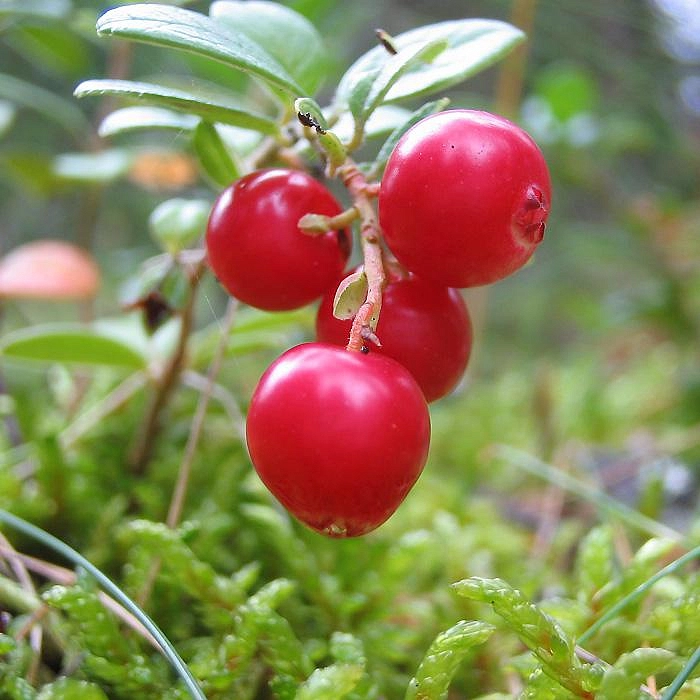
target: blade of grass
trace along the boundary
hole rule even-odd
[[[495,456],[519,467],[530,473],[543,479],[584,500],[589,502],[600,510],[626,523],[637,530],[646,534],[671,540],[680,544],[686,544],[686,539],[681,533],[666,525],[646,516],[594,487],[521,450],[505,445],[497,445],[493,448]]]
[[[700,557],[700,546],[698,546],[688,552],[675,560],[659,571],[622,598],[607,611],[581,635],[577,640],[578,644],[582,644],[592,637],[602,626],[615,617],[623,610],[642,596],[657,582],[666,576],[675,572],[689,562]]]
[[[690,658],[684,667],[661,697],[661,700],[672,700],[690,676],[696,667],[700,662],[700,646]]]
[[[197,700],[206,700],[206,697],[189,669],[171,643],[151,618],[132,601],[115,583],[75,550],[54,536],[3,509],[0,509],[0,522],[5,524],[29,537],[38,541],[72,562],[76,566],[82,568],[95,578],[101,588],[119,602],[126,609],[134,615],[150,633],[158,644],[162,652],[184,683],[191,697]]]
[[[583,644],[612,619],[616,617],[619,613],[646,593],[659,580],[675,572],[689,562],[700,557],[700,545],[678,558],[659,571],[621,599],[614,605],[584,632],[577,640],[579,644]],[[700,646],[693,654],[671,684],[662,695],[660,700],[672,700],[700,663]]]

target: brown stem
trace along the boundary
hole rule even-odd
[[[510,118],[514,117],[517,113],[521,98],[523,88],[529,41],[517,47],[502,63],[497,83],[495,105],[498,113]],[[530,37],[532,33],[537,6],[537,0],[513,0],[510,22],[522,30]]]
[[[30,617],[28,631],[30,638],[30,644],[32,651],[32,657],[27,670],[26,678],[31,684],[35,683],[39,668],[42,651],[42,645],[43,635],[41,626]],[[22,561],[15,557],[9,556],[9,562],[10,566],[17,580],[22,587],[29,595],[36,596],[36,590],[27,570]],[[0,534],[0,544],[14,553],[14,549],[1,532]]]
[[[221,337],[207,374],[206,385],[200,396],[192,422],[183,458],[179,469],[166,520],[167,526],[172,529],[176,528],[180,520],[183,510],[195,455],[204,424],[207,408],[213,392],[216,378],[220,370],[225,354],[231,330],[235,321],[238,304],[237,300],[230,298],[228,305],[225,318],[221,328]],[[159,556],[152,563],[138,596],[138,602],[141,607],[145,606],[161,567],[162,560]]]
[[[376,195],[376,188],[369,184],[354,162],[349,160],[338,171],[353,200],[354,205],[360,216],[360,235],[365,274],[368,282],[368,289],[365,301],[354,318],[347,347],[348,351],[362,351],[368,338],[377,343],[375,333],[382,303],[382,292],[386,283],[381,242],[382,236],[375,209],[371,201]]]
[[[356,220],[361,215],[354,205],[334,217],[318,214],[307,214],[300,219],[298,225],[301,230],[308,235],[317,235],[346,228]]]
[[[207,374],[207,384],[199,399],[181,464],[166,521],[167,527],[174,528],[178,525],[182,513],[193,462],[196,451],[204,424],[206,413],[212,394],[216,378],[220,370],[226,351],[231,330],[235,321],[238,304],[237,300],[230,298],[228,304],[226,314],[221,330],[221,337]]]
[[[196,297],[196,291],[205,266],[204,259],[198,263],[190,274],[190,295],[181,315],[181,325],[176,348],[161,376],[145,416],[142,429],[132,453],[129,461],[132,473],[137,476],[143,475],[152,455],[155,444],[162,427],[162,414],[178,381],[184,365],[187,345],[193,324],[194,310],[194,304]]]

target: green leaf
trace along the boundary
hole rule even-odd
[[[676,661],[675,655],[666,649],[652,648],[639,648],[631,652],[623,654],[605,675],[599,690],[595,696],[600,700],[637,700],[640,696],[639,690],[641,685],[649,677],[665,671]]]
[[[314,670],[307,680],[299,686],[295,700],[339,700],[355,689],[364,674],[364,667],[360,665],[335,664],[330,666]]]
[[[217,124],[216,128],[219,135],[223,141],[233,153],[242,156],[250,155],[260,144],[264,137],[260,132],[224,124]]]
[[[149,562],[158,556],[162,559],[164,571],[173,578],[175,587],[202,601],[217,607],[229,615],[231,611],[246,600],[248,586],[252,584],[257,574],[257,567],[242,569],[237,576],[219,576],[211,565],[199,559],[191,549],[183,540],[183,531],[170,528],[163,524],[140,519],[127,523],[119,533],[120,542],[129,547],[132,560],[138,549],[145,554]]]
[[[54,19],[61,19],[67,16],[72,8],[72,3],[68,0],[4,0],[0,6],[0,18],[7,15],[14,15],[21,16]]]
[[[582,540],[578,549],[575,566],[577,581],[577,589],[581,598],[585,600],[590,600],[596,592],[603,588],[614,577],[613,540],[612,529],[608,526],[599,526],[590,530]]]
[[[120,95],[133,100],[142,101],[199,116],[209,120],[239,126],[269,134],[275,134],[278,130],[277,124],[271,119],[263,115],[251,112],[240,106],[234,96],[220,88],[213,90],[210,86],[189,80],[185,88],[167,87],[163,85],[136,81],[104,79],[106,80],[89,80],[79,84],[74,93],[76,97],[111,95]]]
[[[104,331],[89,327],[69,324],[47,324],[11,332],[0,339],[0,353],[7,358],[48,362],[58,362],[115,366],[120,366],[137,369],[145,367],[147,359],[132,347]]]
[[[354,114],[364,122],[368,117],[382,102],[393,85],[413,66],[422,61],[428,63],[432,61],[447,48],[447,41],[443,39],[436,39],[423,44],[412,44],[401,50],[382,65],[371,84],[362,104],[360,114]]]
[[[96,332],[123,343],[149,361],[159,361],[163,362],[172,355],[177,344],[181,325],[181,319],[178,315],[172,318],[158,328],[156,332],[150,333],[144,324],[141,314],[137,311],[117,317],[97,319],[92,325]],[[162,285],[164,293],[168,291],[168,276]],[[174,295],[178,292],[174,290],[170,293]],[[178,268],[172,268],[175,272]]]
[[[484,643],[495,629],[492,625],[478,621],[460,621],[454,626],[438,635],[429,648],[418,668],[415,676],[410,682],[405,696],[406,700],[445,700],[448,696],[449,686],[461,662],[472,647]]]
[[[55,176],[61,180],[74,183],[89,183],[110,182],[126,174],[131,165],[133,159],[131,154],[124,150],[118,149],[112,149],[93,153],[68,153],[59,155],[53,160],[52,169]]]
[[[87,578],[85,587],[79,584],[70,586],[55,585],[42,593],[42,600],[52,607],[60,609],[76,622],[81,646],[97,656],[110,656],[116,661],[124,663],[129,658],[129,644],[126,637],[122,635],[115,617],[107,612],[99,597],[93,580]]]
[[[449,98],[442,98],[442,99],[430,102],[424,105],[412,113],[399,125],[394,129],[382,146],[371,167],[371,176],[375,177],[381,174],[387,162],[397,143],[406,131],[427,116],[441,111],[445,109],[449,103]]]
[[[280,63],[263,48],[242,33],[233,31],[223,22],[217,21],[200,13],[160,4],[135,4],[115,8],[102,15],[97,22],[97,33],[186,51],[222,62],[238,70],[247,72],[273,86],[293,95],[299,95],[305,92],[287,72]]]
[[[47,119],[59,125],[74,135],[82,138],[91,128],[87,119],[75,104],[57,95],[50,91],[10,75],[0,73],[0,97],[22,107],[33,109]]]
[[[196,128],[193,135],[193,146],[204,171],[217,186],[226,187],[240,177],[241,173],[233,158],[229,152],[226,145],[214,125],[206,121],[202,121]]]
[[[210,17],[225,24],[237,33],[241,33],[266,50],[303,87],[306,94],[315,94],[327,73],[328,59],[321,36],[313,25],[304,17],[293,10],[278,3],[253,0],[244,2],[237,0],[220,0],[213,3],[210,8]]]
[[[8,40],[12,47],[28,61],[53,75],[66,76],[72,80],[82,77],[89,71],[95,60],[90,45],[64,23],[58,23],[15,27]]]
[[[0,136],[2,136],[11,126],[14,120],[15,114],[15,110],[12,104],[8,101],[4,100],[0,100]]]
[[[358,638],[348,633],[338,632],[334,632],[331,637],[330,642],[330,652],[335,661],[341,664],[348,665],[358,665],[364,667],[366,664],[366,658],[362,641]]]
[[[347,276],[339,285],[334,298],[333,307],[333,315],[340,320],[346,320],[354,318],[360,308],[366,299],[368,287],[367,277],[363,269],[360,269]]]
[[[154,239],[169,253],[175,254],[195,243],[205,232],[211,206],[211,201],[199,199],[187,199],[175,198],[163,202],[154,209],[149,218],[149,228]]]
[[[591,677],[598,669],[591,666],[584,667],[575,654],[575,644],[556,621],[531,602],[518,590],[514,589],[503,580],[472,577],[453,584],[454,588],[458,594],[469,599],[490,604],[495,613],[500,616],[517,635],[521,641],[537,658],[542,664],[546,673],[567,689],[577,695],[587,692]]]
[[[99,135],[104,138],[110,137],[124,133],[154,129],[169,130],[180,132],[189,132],[194,130],[200,121],[198,117],[190,114],[183,114],[165,108],[145,106],[132,106],[116,110],[105,117],[99,127]]]
[[[466,19],[438,23],[418,28],[396,36],[393,40],[399,52],[416,45],[425,45],[435,41],[447,41],[447,48],[430,63],[414,63],[411,68],[396,81],[386,96],[386,101],[392,101],[434,93],[457,84],[489,66],[501,58],[525,38],[523,32],[508,23],[494,20]],[[347,105],[361,82],[382,68],[393,59],[383,46],[377,46],[359,58],[348,70],[342,78],[335,97],[335,109],[339,112]]]

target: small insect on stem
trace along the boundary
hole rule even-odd
[[[393,41],[393,37],[384,30],[380,28],[375,30],[375,34],[382,45],[387,51],[390,55],[395,55],[399,52]]]
[[[300,123],[305,127],[314,128],[317,133],[322,135],[326,133],[326,130],[322,128],[318,120],[314,118],[310,112],[298,112],[297,117]]]

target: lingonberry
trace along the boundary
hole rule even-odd
[[[376,354],[366,355],[323,343],[307,343],[288,350],[267,369],[254,392],[248,414],[246,430],[249,453],[259,476],[275,497],[298,519],[313,529],[331,537],[346,537],[362,535],[376,528],[394,512],[420,475],[427,457],[430,434],[430,421],[426,403],[419,387],[408,371],[392,359]]]
[[[218,198],[210,215],[206,236],[206,244],[209,262],[216,276],[229,293],[245,303],[260,309],[275,311],[299,308],[320,297],[338,278],[350,253],[351,240],[347,231],[334,231],[312,236],[301,231],[298,226],[299,219],[310,212],[335,217],[342,209],[325,187],[303,171],[280,169],[266,169],[246,175],[225,189]]]
[[[410,273],[403,276],[389,270],[387,285],[383,292],[381,312],[376,332],[381,342],[381,347],[370,344],[370,352],[383,354],[396,360],[409,370],[420,386],[428,403],[441,398],[453,389],[465,371],[471,350],[472,338],[470,319],[466,306],[458,290],[437,285],[423,280]],[[322,299],[316,318],[316,340],[343,346],[347,344],[352,321],[336,319],[333,315],[334,290],[330,289]]]
[[[542,239],[551,201],[551,188],[548,170],[542,153],[528,134],[507,119],[481,111],[451,110],[426,117],[408,130],[398,142],[387,163],[379,194],[379,216],[386,242],[399,261],[408,269],[425,278],[450,287],[467,287],[488,284],[511,274],[527,262]]]

